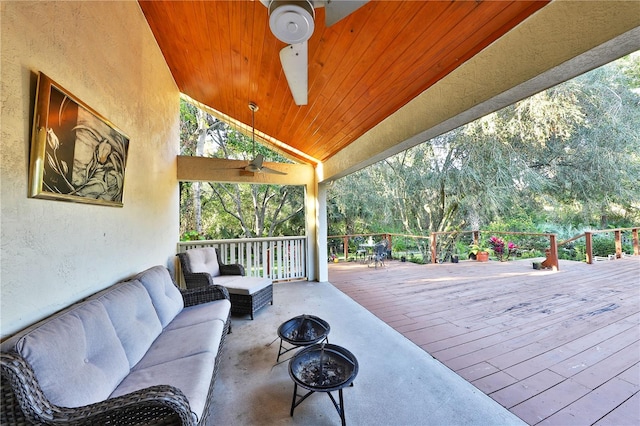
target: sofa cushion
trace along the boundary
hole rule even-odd
[[[208,392],[214,372],[215,357],[213,353],[207,352],[173,360],[166,363],[151,366],[147,368],[134,370],[120,383],[110,397],[116,397],[151,386],[162,384],[176,387],[182,391],[188,399],[191,409],[197,418],[196,422],[202,418]]]
[[[145,288],[137,279],[117,285],[110,291],[102,295],[98,300],[104,305],[127,356],[130,367],[136,365],[162,331],[160,320],[149,295]]]
[[[196,354],[208,352],[216,356],[218,351],[224,327],[224,323],[219,320],[212,320],[177,329],[170,330],[166,328],[162,333],[153,343],[146,354],[134,368],[134,370],[138,370],[165,363],[176,359],[183,358]]]
[[[180,292],[173,282],[168,270],[162,266],[154,266],[139,274],[135,278],[144,286],[148,293],[155,308],[161,324],[164,329],[173,319],[184,307],[184,302]]]
[[[213,277],[220,276],[220,269],[215,248],[209,247],[200,248],[192,249],[186,251],[186,255],[188,259],[191,270],[194,273],[203,272],[208,273]]]
[[[236,276],[231,276],[225,275],[223,276],[215,277],[213,280],[214,284],[218,284],[224,286],[230,294],[251,295],[271,285],[272,285],[272,279],[260,277]]]
[[[65,407],[77,407],[105,400],[129,372],[129,363],[123,347],[110,320],[109,316],[102,303],[94,300],[81,305],[45,323],[20,338],[15,347],[18,352],[31,366],[44,393],[52,403]]]
[[[227,321],[231,307],[230,301],[226,299],[223,299],[191,306],[183,309],[165,329],[168,330],[178,329],[200,323],[215,320],[219,320],[224,323]]]

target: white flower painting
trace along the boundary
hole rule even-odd
[[[32,196],[82,202],[122,206],[125,171],[129,140],[124,134],[62,89],[45,77],[43,88],[43,77],[41,73],[38,97],[47,96],[46,102],[40,99],[36,103],[36,123],[32,154],[36,161],[32,163]]]

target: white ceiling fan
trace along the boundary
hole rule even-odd
[[[290,45],[280,51],[280,60],[290,89],[296,105],[306,105],[308,101],[308,49],[307,40],[312,36],[315,26],[314,20],[316,7],[325,7],[325,23],[327,27],[334,24],[350,14],[368,2],[367,0],[259,0],[269,9],[269,22],[272,33],[280,40]]]
[[[253,158],[248,165],[242,168],[245,172],[256,173],[260,173],[260,172],[273,174],[286,175],[286,173],[275,170],[267,167],[263,165],[264,157],[261,153],[256,155],[255,128],[255,113],[259,108],[257,104],[250,102],[248,106],[252,113],[252,132],[253,154]]]

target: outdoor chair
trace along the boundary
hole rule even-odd
[[[273,304],[273,286],[271,278],[256,276],[246,276],[244,267],[239,264],[223,264],[218,248],[208,247],[190,249],[183,253],[178,253],[181,267],[187,289],[211,285],[221,285],[228,291],[231,304],[231,314],[250,314],[252,320],[256,311],[268,304]]]
[[[387,243],[385,239],[383,241],[375,245],[368,265],[369,267],[374,266],[374,268],[381,267],[385,266],[384,260],[387,255]]]

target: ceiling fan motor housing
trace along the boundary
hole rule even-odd
[[[312,35],[314,31],[314,25],[315,11],[311,2],[307,0],[298,1],[274,0],[269,3],[269,20],[270,28],[274,36],[283,42],[290,44],[297,44],[307,41]]]

